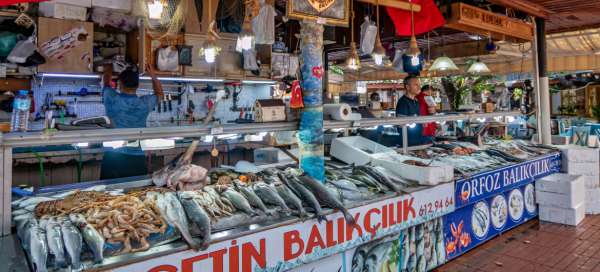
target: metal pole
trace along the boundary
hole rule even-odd
[[[407,154],[408,152],[408,129],[406,124],[402,126],[402,138],[403,148],[402,150],[403,154]]]
[[[533,68],[534,72],[533,77],[534,93],[533,93],[535,101],[535,107],[536,129],[536,133],[537,139],[535,140],[539,143],[543,142],[542,141],[541,128],[541,118],[540,92],[539,69],[538,64],[537,41],[537,36],[534,32],[534,39],[532,43],[532,52],[531,50]],[[535,20],[534,21],[534,31],[536,31]]]
[[[537,57],[536,59],[538,88],[536,88],[538,92],[539,108],[538,130],[538,134],[541,135],[541,144],[551,144],[551,121],[550,98],[549,85],[547,73],[547,62],[545,20],[540,18],[535,18],[535,41]]]
[[[301,22],[301,68],[300,66],[302,82],[304,108],[301,114],[298,135],[298,140],[300,167],[309,175],[317,180],[324,181],[325,172],[324,165],[323,115],[323,87],[322,83],[323,65],[323,25],[309,21]]]
[[[0,175],[2,182],[2,201],[0,205],[2,210],[0,210],[2,222],[2,236],[9,235],[11,232],[11,196],[12,174],[12,148],[8,147],[9,148],[2,148],[0,156]]]

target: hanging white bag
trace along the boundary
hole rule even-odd
[[[177,49],[173,49],[172,45],[164,48],[158,49],[157,60],[157,67],[159,71],[172,72],[177,72],[179,68],[179,54]]]
[[[365,20],[361,26],[361,30],[360,51],[364,54],[371,54],[373,51],[377,33],[377,27],[375,23],[370,20],[366,15]]]

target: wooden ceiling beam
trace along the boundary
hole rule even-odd
[[[547,19],[552,12],[541,5],[525,0],[488,0],[490,3],[518,10],[537,17]]]
[[[362,2],[375,5],[377,4],[381,6],[391,7],[410,11],[411,9],[411,5],[410,3],[406,1],[390,0],[357,0],[358,2]],[[421,10],[421,5],[417,4],[412,4],[412,7],[413,11],[418,12],[422,11]]]

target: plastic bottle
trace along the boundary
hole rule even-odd
[[[20,90],[14,100],[12,116],[11,125],[11,131],[16,132],[26,132],[28,128],[29,115],[31,104],[31,100],[29,96],[27,90]]]

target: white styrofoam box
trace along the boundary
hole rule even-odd
[[[586,208],[586,214],[597,215],[595,214],[600,214],[600,201],[587,202],[587,200],[585,204]]]
[[[372,156],[378,153],[383,153],[396,154],[395,150],[360,136],[353,136],[351,137],[342,137],[333,139],[332,142],[330,152],[331,156],[336,158],[348,164],[364,165],[370,163],[372,159]]]
[[[556,223],[569,225],[574,226],[578,225],[585,217],[586,207],[585,209],[586,204],[581,202],[577,207],[573,208],[563,208],[551,206],[547,206],[539,205],[539,220],[546,221]]]
[[[591,148],[586,147],[577,145],[569,145],[562,147],[564,146],[557,147],[561,150],[563,161],[576,162],[596,162],[596,163],[600,161],[600,153],[599,149]]]
[[[124,12],[130,12],[132,9],[132,1],[130,0],[92,0],[92,6],[95,7],[107,8]]]
[[[600,164],[597,162],[577,162],[565,161],[563,156],[562,165],[562,172],[574,175],[593,176],[600,176]]]
[[[49,1],[49,3],[57,3],[70,5],[89,8],[92,6],[92,0],[51,0],[53,1]]]
[[[372,160],[373,164],[381,166],[388,170],[394,174],[408,180],[415,181],[422,185],[435,185],[440,183],[452,181],[454,177],[454,168],[450,165],[434,162],[427,166],[418,166],[402,163],[406,160],[413,160],[420,161],[424,163],[430,163],[417,158],[405,156],[398,154],[386,154],[374,154]]]
[[[41,16],[62,19],[70,19],[84,21],[87,19],[87,8],[83,7],[57,3],[41,2],[39,5],[39,13]]]
[[[563,173],[557,173],[542,178],[537,180],[535,186],[537,191],[551,192],[556,193],[567,194],[571,194],[576,191],[584,191],[584,177],[582,176],[565,174]]]
[[[593,188],[599,188],[600,186],[600,176],[583,176],[585,183],[586,188],[592,189]]]
[[[585,192],[585,199],[586,203],[591,202],[600,202],[600,188],[596,188],[592,189],[586,189]]]
[[[536,194],[535,201],[540,205],[561,207],[562,208],[574,208],[580,204],[585,202],[585,190],[582,188],[581,190],[577,190],[571,194],[564,194],[549,192],[547,192],[536,190]]]

